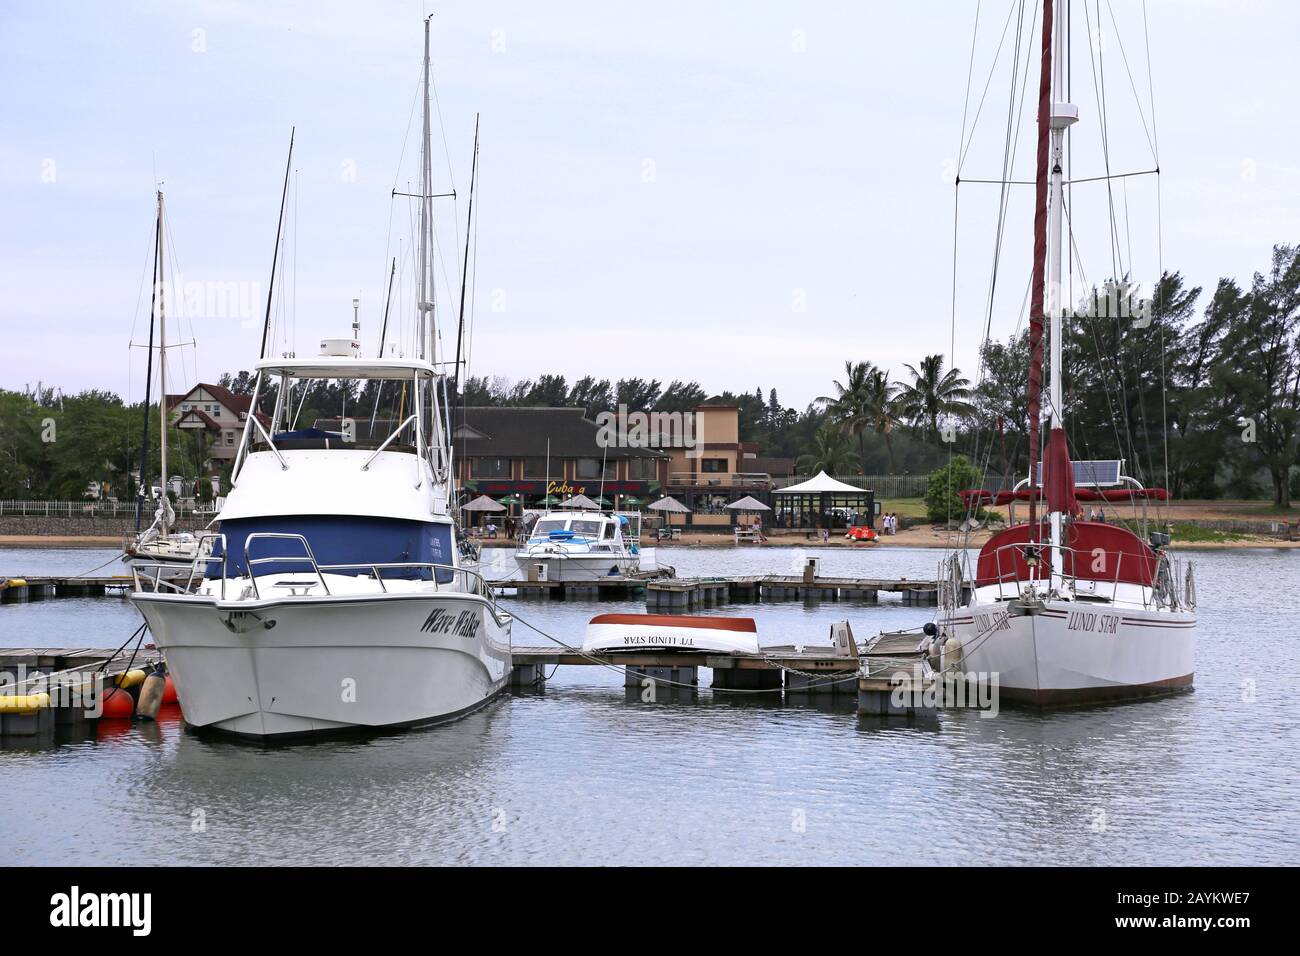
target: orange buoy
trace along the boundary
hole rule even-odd
[[[162,700],[162,704],[173,704],[178,702],[178,698],[174,683],[169,673],[166,677]]]
[[[128,691],[118,688],[109,687],[104,689],[101,700],[102,718],[113,719],[129,719],[134,715],[135,707],[135,700]]]

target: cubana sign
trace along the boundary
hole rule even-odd
[[[598,495],[603,493],[606,497],[616,494],[645,496],[656,492],[660,487],[658,482],[639,480],[606,480],[603,484],[598,480],[576,484],[563,480],[553,480],[475,479],[465,482],[464,488],[473,492],[494,496],[507,494],[550,495],[563,498],[578,494]]]

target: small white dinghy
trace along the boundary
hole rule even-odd
[[[759,654],[760,650],[755,621],[751,618],[684,615],[624,614],[601,614],[591,619],[587,627],[582,649],[587,652],[640,651],[659,649],[691,652]]]

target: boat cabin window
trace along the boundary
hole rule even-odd
[[[602,529],[601,536],[601,540],[612,540],[614,537],[615,528],[613,523],[605,523]]]
[[[600,520],[592,520],[574,519],[571,524],[571,530],[576,534],[594,537],[599,535],[601,524]]]

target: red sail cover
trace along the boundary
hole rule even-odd
[[[1151,586],[1159,560],[1154,551],[1131,531],[1121,526],[1076,520],[1070,525],[1065,549],[1062,554],[1063,574],[1081,579]],[[977,561],[976,586],[1029,580],[1031,573],[1026,553],[1032,549],[1041,551],[1037,576],[1043,578],[1048,549],[1032,545],[1028,524],[1017,524],[995,535],[982,547]]]
[[[1157,487],[1144,489],[1111,489],[1099,490],[1075,488],[1074,493],[1077,502],[1108,502],[1117,503],[1138,500],[1149,500],[1166,501],[1170,496],[1166,489]],[[974,489],[957,492],[968,507],[974,504],[1003,506],[1013,501],[1029,501],[1032,493],[1026,489],[1015,492],[1003,490],[995,493],[984,489]],[[1040,490],[1035,490],[1034,497],[1038,500],[1043,500],[1044,496]]]
[[[1043,471],[1043,484],[1045,485],[1049,512],[1053,513],[1058,512],[1073,515],[1081,513],[1075,495],[1073,471],[1064,433],[1061,428],[1054,428],[1050,430],[1048,446]]]
[[[1047,246],[1050,109],[1051,99],[1053,19],[1053,0],[1043,0],[1037,141],[1033,257],[1030,296],[1029,325],[1030,358],[1027,389],[1030,472],[1032,485],[1039,453],[1039,417],[1043,356],[1042,340],[1045,322],[1045,275]],[[1037,533],[1036,498],[1030,498],[1030,526]]]

